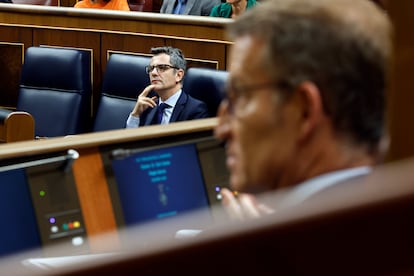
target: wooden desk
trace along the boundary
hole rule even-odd
[[[212,130],[216,123],[216,118],[189,121],[160,126],[151,126],[134,129],[124,129],[112,131],[100,132],[67,137],[53,138],[42,140],[31,141],[0,145],[0,161],[5,159],[30,157],[32,156],[62,152],[72,148],[79,153],[79,158],[74,161],[73,166],[73,171],[80,204],[88,236],[91,238],[90,245],[92,252],[102,252],[115,245],[107,242],[105,243],[93,240],[93,236],[117,229],[114,213],[99,147],[111,145],[130,143],[138,143],[145,140],[158,139],[164,137],[172,142],[188,137],[193,138],[211,136]]]
[[[381,166],[367,178],[344,183],[314,198],[292,207],[281,209],[273,214],[262,218],[243,222],[227,222],[213,226],[201,235],[195,238],[180,240],[169,239],[162,235],[164,229],[168,224],[152,224],[128,229],[119,233],[128,235],[129,248],[124,251],[125,255],[107,256],[84,263],[72,264],[53,270],[29,270],[21,268],[21,260],[31,255],[15,256],[0,261],[0,270],[7,275],[32,275],[75,275],[132,274],[137,271],[141,273],[159,275],[166,273],[177,275],[190,275],[194,274],[213,275],[219,271],[224,274],[285,275],[412,275],[414,271],[414,258],[412,251],[414,244],[414,158]],[[259,200],[274,201],[280,193],[263,194]],[[114,238],[114,232],[96,238],[104,244]],[[116,252],[120,248],[112,246],[112,250]],[[191,218],[198,217],[195,212]]]
[[[142,273],[184,275],[200,274],[212,275],[218,272],[225,275],[412,275],[414,271],[414,257],[412,250],[414,243],[413,233],[414,229],[414,159],[392,164],[379,169],[366,180],[344,184],[338,189],[292,208],[285,209],[263,218],[239,223],[229,223],[214,227],[200,237],[187,240],[166,242],[160,236],[160,242],[156,242],[144,249],[138,248],[119,258],[107,258],[90,263],[79,269],[67,266],[67,270],[56,271],[56,275],[97,275],[103,273],[118,273],[131,274],[137,270]],[[131,247],[146,237],[153,241],[160,225],[153,225],[153,232],[139,229],[129,229]],[[267,200],[274,200],[278,194],[269,194]]]

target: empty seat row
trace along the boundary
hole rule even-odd
[[[17,110],[30,113],[35,121],[35,135],[39,137],[53,137],[71,135],[92,131],[100,131],[124,128],[127,117],[134,106],[138,95],[149,83],[149,78],[145,71],[145,67],[149,64],[151,58],[137,55],[116,53],[111,54],[108,60],[103,78],[99,102],[96,114],[93,119],[92,128],[90,128],[92,87],[91,74],[91,59],[90,52],[76,49],[47,47],[31,47],[26,50],[24,63],[22,69],[17,106]],[[219,105],[224,95],[223,90],[228,75],[227,71],[216,70],[204,68],[189,68],[186,73],[183,85],[183,90],[192,96],[203,101],[207,104],[211,117],[215,116]]]

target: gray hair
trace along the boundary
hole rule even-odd
[[[186,60],[184,56],[184,55],[180,49],[168,46],[163,46],[165,47],[155,47],[151,48],[151,54],[156,55],[164,53],[170,56],[170,61],[172,66],[176,67],[185,71],[186,71]]]
[[[250,36],[265,43],[266,51],[261,58],[270,78],[282,84],[288,93],[305,81],[312,81],[320,91],[325,113],[332,118],[337,133],[348,137],[354,142],[369,145],[372,150],[376,149],[384,134],[385,128],[386,90],[388,83],[388,73],[392,50],[391,39],[392,29],[390,21],[383,10],[370,1],[364,0],[267,0],[247,11],[232,23],[228,25],[228,35],[233,39],[244,36]]]

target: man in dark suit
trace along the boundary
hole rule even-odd
[[[222,0],[164,0],[159,13],[176,14],[193,15],[204,16],[208,16],[213,6],[220,4]]]
[[[186,61],[180,49],[169,47],[157,47],[150,50],[153,56],[146,70],[149,75],[151,84],[144,89],[139,96],[135,105],[126,122],[126,127],[129,128],[154,124],[166,124],[173,122],[205,118],[209,116],[208,109],[205,103],[196,99],[185,93],[182,89],[182,82],[185,74],[186,66]]]
[[[392,52],[392,24],[386,13],[371,1],[353,0],[351,5],[349,0],[280,0],[266,1],[244,13],[228,26],[228,35],[233,41],[229,63],[229,75],[226,99],[219,108],[216,136],[226,143],[227,163],[230,173],[230,187],[238,193],[222,188],[222,202],[233,218],[240,219],[259,216],[287,206],[294,206],[343,185],[348,181],[367,176],[384,157],[388,143],[386,124],[386,99]],[[264,205],[251,194],[286,189],[283,197]]]

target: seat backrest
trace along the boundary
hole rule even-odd
[[[217,70],[206,68],[193,67],[188,69],[184,77],[183,90],[187,93],[193,97],[202,101],[206,103],[211,117],[215,117],[217,114],[218,107],[220,103],[224,97],[224,90],[225,86],[228,76],[228,72],[223,70]]]
[[[121,54],[115,53],[110,55],[106,67],[102,83],[102,88],[98,107],[93,129],[95,131],[100,131],[125,128],[126,121],[135,104],[138,95],[144,88],[150,84],[149,75],[145,72],[145,68],[149,63],[152,58],[129,54]]]
[[[34,117],[35,122],[35,135],[38,137],[51,137],[71,135],[86,132],[90,130],[91,113],[91,57],[89,52],[76,49],[44,47],[29,47],[26,51],[22,68],[17,105],[17,110],[28,112]]]

